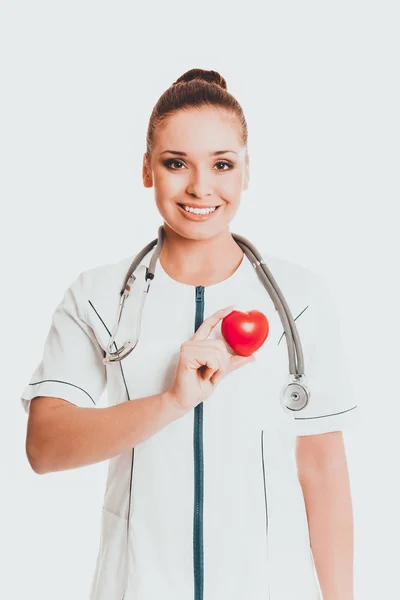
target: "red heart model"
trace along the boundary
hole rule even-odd
[[[266,317],[262,312],[255,310],[244,312],[234,310],[223,318],[221,325],[221,332],[226,341],[236,353],[242,356],[249,356],[259,349],[267,338],[269,331],[269,323]]]

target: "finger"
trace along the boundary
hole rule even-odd
[[[224,340],[216,339],[208,339],[204,340],[188,340],[185,344],[186,348],[189,348],[194,353],[197,349],[202,350],[207,349],[211,351],[216,351],[222,355],[229,355],[229,356],[233,353],[229,351],[230,347]]]
[[[254,355],[251,355],[247,357],[238,355],[236,354],[237,355],[232,355],[229,362],[229,372],[231,372],[244,365],[255,361],[256,359]]]
[[[185,356],[185,361],[194,364],[192,365],[206,366],[213,356],[220,362],[229,361],[230,354],[226,349],[224,343],[219,340],[206,340],[194,341],[190,340],[181,345],[181,348],[180,352]]]
[[[224,357],[224,359],[222,360],[220,368],[210,377],[210,380],[213,385],[217,385],[230,371],[230,362],[229,358]]]
[[[203,322],[192,337],[191,340],[205,340],[209,336],[211,332],[218,323],[226,316],[231,313],[235,305],[231,305],[227,307],[216,312],[206,319]]]
[[[210,367],[206,367],[204,372],[203,375],[203,379],[206,380],[211,380],[212,376],[216,373],[219,372],[219,369],[212,368]]]
[[[203,365],[204,370],[202,375],[203,379],[205,379],[210,380],[213,375],[220,370],[221,366],[221,363],[217,356],[211,356],[213,357],[208,357],[205,363],[205,365]]]

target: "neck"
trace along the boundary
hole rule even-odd
[[[228,229],[218,235],[206,240],[192,240],[178,235],[164,223],[165,236],[159,259],[164,270],[169,276],[176,280],[189,285],[211,285],[227,279],[237,268],[243,259],[243,251],[233,238]]]

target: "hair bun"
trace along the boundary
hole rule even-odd
[[[227,91],[227,85],[225,79],[217,72],[212,70],[208,70],[198,69],[194,68],[186,72],[177,79],[172,85],[175,85],[179,83],[191,81],[197,79],[205,81],[209,83],[215,83]]]

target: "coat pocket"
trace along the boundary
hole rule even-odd
[[[127,532],[127,520],[103,508],[102,511],[100,545],[90,595],[90,600],[123,600],[126,581]]]

